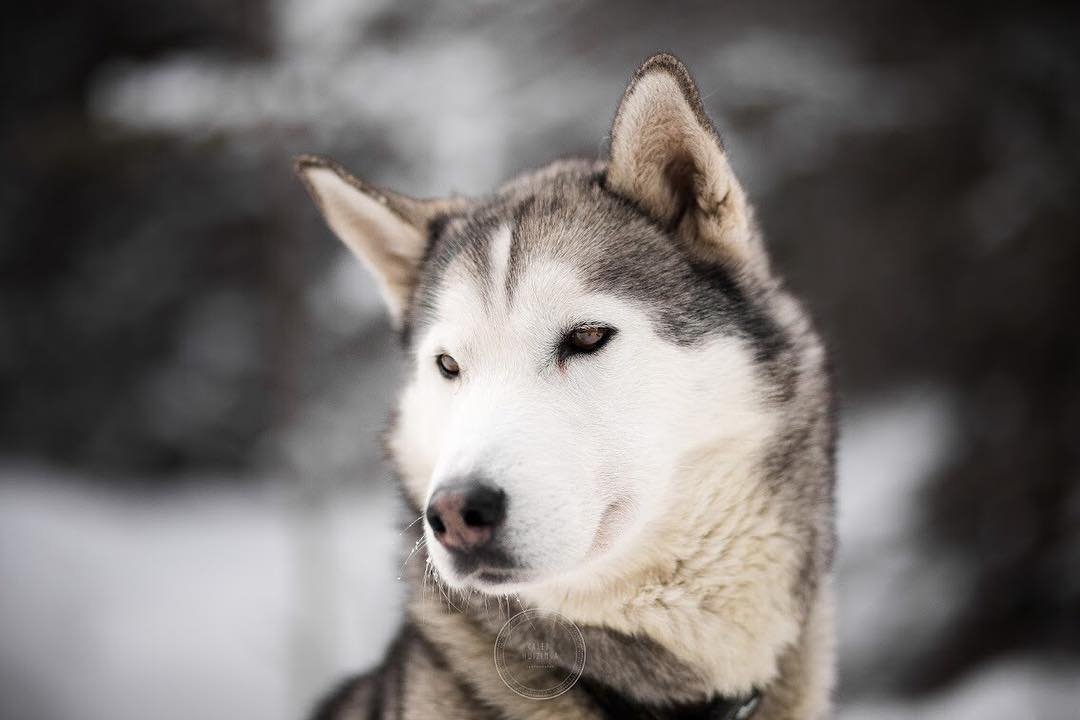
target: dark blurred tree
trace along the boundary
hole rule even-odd
[[[11,6],[0,29],[3,50],[0,146],[5,160],[0,175],[0,445],[6,451],[130,471],[181,469],[194,462],[237,467],[244,461],[251,442],[268,419],[265,383],[272,371],[252,346],[248,358],[214,359],[212,350],[183,351],[185,323],[199,301],[218,292],[233,321],[249,324],[252,345],[264,343],[276,303],[259,301],[259,294],[272,295],[273,240],[282,230],[251,186],[259,168],[225,161],[212,141],[193,148],[171,138],[125,135],[94,124],[86,113],[86,98],[91,75],[110,59],[156,56],[176,49],[207,48],[230,54],[260,56],[267,50],[265,3],[195,0],[161,3],[116,0],[102,3],[34,3]],[[156,401],[171,395],[192,401],[176,408]]]

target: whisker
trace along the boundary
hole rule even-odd
[[[421,537],[414,545],[413,549],[410,552],[403,563],[399,572],[404,572],[405,568],[409,561],[416,553],[420,549],[426,545],[426,537]]]
[[[423,512],[418,517],[407,525],[405,527],[401,532],[402,534],[406,531],[413,527],[416,523],[421,521],[424,517]]]

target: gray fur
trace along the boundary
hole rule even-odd
[[[467,215],[437,220],[410,313],[409,328],[422,328],[430,319],[446,267],[463,257],[478,286],[503,281],[512,299],[517,276],[526,272],[530,261],[541,256],[561,260],[579,269],[590,289],[612,293],[643,306],[653,315],[658,333],[678,343],[691,344],[712,333],[731,333],[752,340],[763,360],[771,360],[783,348],[784,338],[764,308],[750,301],[730,271],[719,265],[702,262],[684,249],[658,221],[606,187],[603,163],[563,161],[518,179],[493,196],[477,203]],[[487,249],[491,233],[504,224],[512,229],[511,260],[506,278],[488,277]]]

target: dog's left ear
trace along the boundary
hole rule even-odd
[[[355,177],[332,160],[317,156],[301,156],[295,160],[294,167],[332,230],[354,254],[360,258],[377,279],[394,325],[400,327],[415,284],[426,248],[431,223],[441,216],[460,211],[468,202],[463,198],[420,200],[374,187]]]
[[[755,231],[751,206],[731,167],[719,137],[706,114],[697,88],[685,66],[671,54],[658,54],[648,58],[635,73],[623,97],[613,123],[607,181],[610,189],[629,199],[677,234],[690,252],[707,261],[718,262],[735,271],[767,272],[766,260]]]

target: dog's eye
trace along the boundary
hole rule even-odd
[[[588,352],[598,348],[608,335],[608,328],[600,327],[585,327],[577,329],[571,333],[570,338],[574,349],[584,352]]]
[[[460,372],[460,368],[456,360],[450,355],[444,353],[436,356],[436,363],[443,376],[449,379],[455,378]]]
[[[579,354],[586,354],[595,352],[605,345],[615,332],[614,328],[601,325],[586,325],[575,328],[565,335],[559,347],[559,359],[563,360],[572,355]]]

